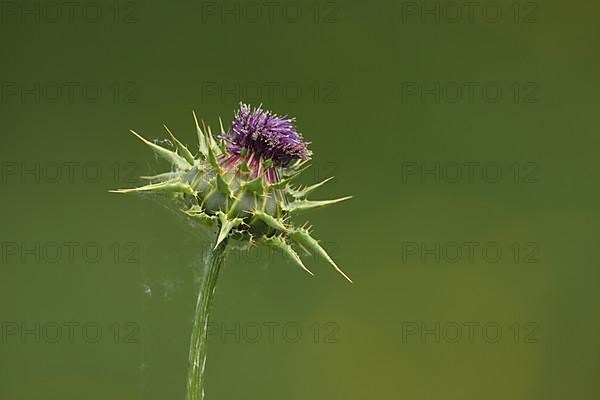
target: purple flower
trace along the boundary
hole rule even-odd
[[[241,156],[247,159],[251,167],[264,161],[271,160],[275,166],[286,166],[293,161],[310,159],[312,153],[307,147],[308,143],[304,142],[300,133],[295,130],[294,119],[287,118],[287,116],[281,117],[267,110],[262,110],[261,105],[253,110],[249,105],[240,104],[240,109],[236,112],[229,132],[224,135],[224,140],[228,143],[227,148],[230,154]]]

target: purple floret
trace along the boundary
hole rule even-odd
[[[227,149],[231,154],[240,155],[247,154],[252,160],[272,160],[275,165],[285,166],[296,160],[308,160],[313,153],[307,148],[307,143],[302,140],[302,135],[294,128],[294,119],[279,116],[269,111],[263,110],[260,106],[252,110],[249,105],[241,104],[239,109],[235,114],[230,130],[224,137],[228,144]]]

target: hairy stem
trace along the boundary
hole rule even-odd
[[[206,360],[207,336],[207,330],[212,302],[220,269],[225,257],[225,251],[227,244],[227,239],[225,239],[214,249],[209,254],[206,260],[207,271],[199,289],[189,353],[188,379],[187,390],[187,400],[205,400],[204,387],[204,376]]]

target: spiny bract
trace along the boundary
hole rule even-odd
[[[310,234],[310,228],[293,226],[288,220],[292,214],[333,204],[350,198],[350,196],[332,200],[313,201],[306,198],[308,194],[333,178],[305,187],[296,187],[290,182],[306,168],[312,154],[294,126],[294,120],[274,114],[259,107],[254,109],[242,103],[235,115],[230,129],[226,132],[220,119],[220,134],[215,139],[210,128],[201,127],[194,112],[199,144],[196,156],[165,127],[175,147],[174,151],[150,142],[134,131],[130,131],[147,145],[158,155],[172,164],[172,170],[152,177],[142,177],[152,183],[141,187],[113,191],[119,193],[142,192],[156,192],[171,195],[185,205],[183,212],[198,222],[218,229],[215,248],[229,236],[252,242],[257,242],[281,251],[308,273],[312,275],[290,243],[295,243],[300,249],[323,258],[350,282],[350,278],[339,268],[317,241]]]

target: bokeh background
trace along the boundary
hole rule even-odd
[[[0,2],[1,146],[0,399],[184,399],[188,343],[195,299],[207,237],[158,200],[110,194],[108,189],[140,184],[138,177],[168,168],[127,131],[132,128],[150,138],[165,138],[164,122],[186,143],[195,143],[192,109],[215,128],[220,115],[227,125],[238,102],[246,101],[294,116],[315,153],[314,166],[301,177],[305,184],[336,175],[317,197],[355,196],[350,202],[307,214],[320,238],[355,283],[350,286],[322,260],[306,259],[318,276],[311,278],[276,254],[232,252],[217,287],[208,360],[207,394],[210,399],[479,399],[594,399],[600,396],[598,228],[598,182],[599,4],[590,1],[482,2],[471,6],[448,2],[353,1],[311,2],[75,2],[71,9],[59,2]]]

